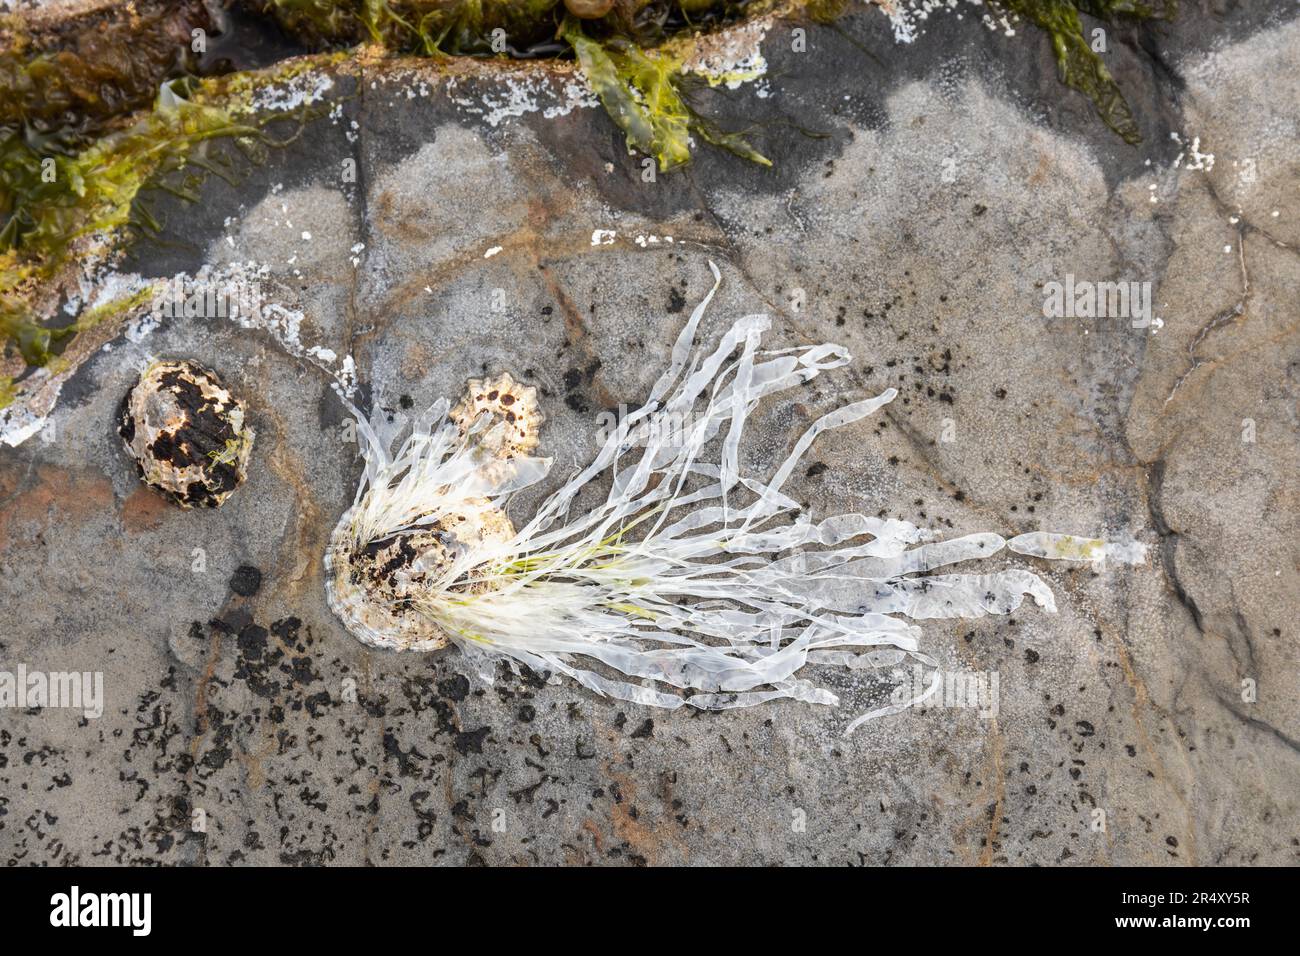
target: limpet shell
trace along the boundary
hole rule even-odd
[[[141,480],[182,507],[219,507],[244,480],[255,434],[246,422],[244,404],[232,396],[213,372],[189,360],[156,362],[146,369],[122,402],[117,429],[135,463]]]
[[[481,439],[491,451],[503,457],[527,454],[538,446],[540,426],[545,419],[537,400],[537,388],[517,382],[508,372],[493,378],[469,380],[464,397],[450,413],[450,417],[460,428],[463,433],[468,431],[482,413],[489,412],[493,418],[487,427],[478,432]],[[493,429],[499,422],[501,429]]]
[[[430,651],[441,649],[449,643],[449,636],[419,608],[423,593],[445,586],[444,578],[453,562],[466,551],[480,549],[484,544],[508,542],[516,533],[508,516],[485,498],[462,499],[457,507],[438,511],[436,521],[370,541],[358,542],[354,527],[355,506],[344,514],[333,533],[325,557],[327,602],[353,635],[367,645],[393,650]],[[523,386],[506,372],[494,378],[469,380],[465,394],[448,416],[466,437],[500,460],[527,453],[537,446],[543,418],[533,386]],[[485,412],[492,417],[470,434],[471,429]],[[366,495],[383,494],[383,490],[371,487]],[[483,585],[452,585],[475,590]]]
[[[468,500],[465,509],[444,512],[438,520],[420,528],[372,541],[357,549],[350,545],[351,509],[337,527],[325,560],[327,599],[332,610],[358,639],[369,645],[394,650],[432,651],[447,646],[448,636],[419,612],[420,591],[440,579],[460,553],[489,541],[507,542],[516,532],[507,515],[481,498]]]

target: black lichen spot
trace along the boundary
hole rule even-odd
[[[248,661],[260,661],[267,647],[268,629],[255,624],[249,624],[240,630],[237,640],[237,644],[241,655]]]
[[[443,697],[454,702],[459,702],[465,700],[469,693],[470,687],[468,679],[463,675],[457,674],[438,682],[438,691]]]
[[[400,776],[413,776],[419,773],[418,761],[427,759],[414,745],[407,751],[403,751],[395,735],[390,732],[385,732],[383,739],[383,745],[385,756],[385,760],[394,759],[398,762],[398,771]]]
[[[491,729],[488,725],[475,730],[457,733],[453,743],[454,748],[462,756],[467,756],[471,753],[481,754],[484,741]]]
[[[319,718],[327,707],[331,704],[331,699],[328,692],[322,691],[309,697],[304,701],[304,705],[313,718]]]
[[[248,565],[240,565],[230,579],[229,585],[232,591],[241,596],[248,597],[255,595],[260,589],[262,581],[262,574],[258,568]]]

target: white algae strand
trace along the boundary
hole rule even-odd
[[[1026,597],[1054,612],[1053,592],[1037,574],[1016,568],[973,574],[928,572],[998,553],[1008,543],[995,533],[973,534],[942,542],[907,522],[850,513],[812,521],[782,489],[819,433],[863,420],[895,397],[895,389],[825,414],[803,433],[784,462],[766,479],[741,472],[739,446],[748,418],[761,401],[848,363],[848,351],[833,343],[768,352],[758,347],[770,321],[760,314],[740,318],[709,353],[697,347],[694,336],[717,283],[688,320],[644,405],[626,415],[589,464],[543,501],[528,522],[516,530],[503,511],[512,494],[543,479],[552,461],[529,455],[537,442],[501,414],[500,393],[518,398],[530,422],[540,423],[533,396],[508,377],[474,382],[452,417],[441,400],[419,419],[395,453],[380,424],[358,419],[366,465],[355,500],[334,531],[325,559],[328,601],[353,634],[370,645],[423,651],[455,643],[489,684],[500,659],[571,679],[599,694],[660,707],[732,708],[780,698],[835,705],[839,698],[804,674],[807,663],[886,671],[911,660],[934,675],[909,698],[865,713],[847,727],[924,702],[941,685],[936,661],[920,649],[918,620],[1003,614],[1017,609]],[[1021,535],[1016,550],[1042,557],[1074,557],[1066,536]]]

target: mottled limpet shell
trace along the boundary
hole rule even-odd
[[[326,555],[327,602],[358,639],[372,646],[396,650],[432,651],[447,646],[448,636],[418,611],[421,590],[442,578],[460,553],[489,541],[507,542],[516,531],[506,514],[482,499],[469,499],[462,510],[450,510],[428,525],[367,543],[359,549],[338,545],[338,535]],[[338,526],[346,527],[351,511]]]
[[[336,527],[325,555],[327,601],[352,634],[367,645],[393,650],[432,651],[446,647],[450,637],[419,608],[424,595],[441,589],[479,591],[487,585],[469,583],[447,586],[445,580],[455,561],[467,551],[481,550],[485,544],[508,542],[516,532],[508,516],[487,499],[470,497],[425,515],[425,525],[359,543],[355,526],[356,509],[365,505],[365,499],[344,515]],[[485,411],[492,416],[470,438],[501,462],[536,448],[543,416],[538,406],[535,387],[523,386],[506,373],[495,378],[469,381],[466,392],[449,417],[465,435]],[[437,489],[434,498],[443,498],[446,490]],[[373,487],[367,495],[382,493]]]
[[[544,419],[537,400],[536,386],[527,386],[515,381],[509,373],[503,373],[495,378],[469,380],[465,396],[450,413],[450,417],[465,433],[483,412],[490,412],[494,420],[478,433],[494,452],[504,457],[527,454],[538,446],[540,427]],[[502,422],[502,428],[496,432],[491,427]]]
[[[137,466],[141,480],[183,507],[218,507],[244,480],[255,432],[245,423],[245,405],[231,395],[213,372],[191,361],[161,361],[150,365],[122,402],[117,429]]]

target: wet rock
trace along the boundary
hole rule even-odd
[[[572,73],[522,72],[542,108],[483,121],[508,79],[375,70],[362,98],[340,77],[340,107],[233,187],[212,183],[201,207],[172,206],[159,244],[137,246],[142,269],[194,273],[206,263],[260,262],[275,300],[298,315],[300,340],[355,359],[363,404],[404,418],[506,368],[536,387],[557,482],[589,459],[607,411],[644,400],[717,260],[725,281],[700,336],[753,311],[771,315],[770,345],[840,341],[855,359],[786,401],[761,405],[742,453],[757,473],[780,466],[795,435],[826,409],[895,386],[901,394],[884,415],[822,437],[784,489],[819,517],[848,510],[916,521],[946,535],[985,529],[1131,533],[1151,548],[1145,566],[1046,568],[1060,612],[923,628],[921,643],[949,675],[998,676],[997,714],[941,702],[840,735],[846,720],[889,694],[852,671],[838,676],[839,709],[792,702],[712,714],[616,705],[555,675],[482,669],[460,652],[386,654],[355,642],[325,604],[321,552],[338,517],[351,505],[360,464],[329,376],[260,329],[220,320],[167,321],[140,342],[120,333],[70,380],[53,415],[57,440],[0,450],[0,597],[11,619],[4,652],[31,667],[102,669],[108,701],[99,721],[58,709],[6,712],[0,736],[0,789],[8,798],[0,861],[61,863],[493,863],[1169,863],[1294,863],[1299,782],[1295,572],[1294,303],[1300,300],[1293,104],[1300,46],[1293,10],[1271,4],[1198,12],[1113,46],[1108,64],[1132,98],[1147,135],[1139,149],[1116,142],[1083,103],[1061,95],[1049,47],[937,12],[916,44],[898,48],[884,14],[864,9],[833,30],[812,26],[801,55],[780,27],[765,40],[770,89],[707,90],[704,105],[731,128],[752,128],[773,170],[704,148],[688,171],[647,181],[602,110],[580,106],[546,117]],[[218,511],[168,514],[128,533],[124,505],[137,486],[106,423],[149,353],[188,356],[255,381],[261,461]],[[1159,329],[1114,319],[1044,319],[1043,284],[1077,279],[1151,281]],[[259,618],[192,549],[247,559],[293,618]],[[510,506],[517,527],[537,501],[526,493]],[[1189,168],[1194,136],[1214,167]],[[192,807],[209,814],[202,840],[189,827]],[[494,809],[509,811],[507,833],[489,830]],[[358,167],[357,183],[339,183],[346,158]]]

